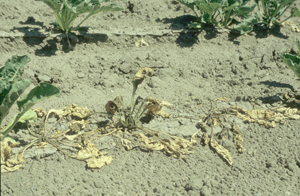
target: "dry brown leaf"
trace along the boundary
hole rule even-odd
[[[163,149],[164,149],[164,145],[163,145],[157,141],[147,137],[142,133],[137,133],[133,135],[137,136],[140,141],[144,143],[143,146],[150,150],[154,150],[159,151]]]
[[[200,144],[203,145],[207,145],[209,141],[209,139],[208,134],[205,132],[204,132],[201,139]]]
[[[87,120],[81,119],[83,120],[79,121],[73,120],[69,126],[70,126],[70,130],[74,133],[78,133],[82,128],[83,130],[88,123],[89,125],[89,121]]]
[[[132,142],[130,140],[121,138],[121,142],[124,147],[128,150],[130,150],[134,147],[132,147]]]
[[[135,46],[140,47],[145,46],[149,46],[149,44],[145,42],[143,38],[140,39],[135,42]]]
[[[120,107],[121,107],[121,102],[122,96],[118,95],[114,100],[110,101],[109,100],[105,106],[105,110],[106,108],[107,113],[111,114],[115,114],[115,112],[118,112]]]
[[[146,115],[153,114],[151,113],[158,115],[159,115],[165,118],[166,117],[170,117],[170,115],[165,113],[163,109],[161,108],[164,106],[171,106],[172,104],[166,101],[162,100],[158,100],[154,98],[150,97],[147,97],[145,100],[148,111],[147,111]]]
[[[199,130],[193,134],[191,138],[190,143],[193,145],[197,145],[198,143],[195,138],[196,136],[201,130]]]
[[[111,160],[113,160],[111,156],[103,156],[107,154],[106,152],[100,152],[97,148],[95,144],[88,143],[86,147],[83,148],[78,152],[77,156],[73,156],[73,158],[75,158],[79,160],[85,160],[89,168],[100,168],[104,166],[105,164],[108,165],[113,161]]]
[[[136,74],[134,78],[134,82],[136,86],[136,87],[140,84],[142,83],[146,76],[150,76],[150,78],[153,74],[153,72],[151,68],[143,67],[141,69],[140,67]]]
[[[217,142],[212,139],[211,139],[210,143],[211,147],[215,149],[217,153],[221,156],[227,161],[229,165],[232,165],[233,161],[232,163],[232,159],[229,151],[222,146],[217,143]]]
[[[112,160],[113,160],[111,156],[101,156],[97,158],[96,157],[92,157],[92,158],[86,160],[87,166],[89,168],[95,169],[99,169],[103,167],[105,165],[107,165],[111,164]]]
[[[245,151],[246,150],[243,146],[244,141],[242,137],[241,136],[240,132],[236,124],[233,124],[232,127],[232,131],[234,135],[234,143],[236,147],[236,148],[240,153]]]
[[[12,154],[12,150],[10,145],[9,145],[7,140],[4,140],[0,142],[1,144],[1,150],[0,148],[1,152],[0,150],[1,154],[1,164],[6,162]]]
[[[32,109],[37,115],[38,117],[42,117],[46,115],[46,111],[42,110],[39,106],[38,108]]]
[[[233,106],[229,108],[231,109],[235,112],[237,117],[242,119],[245,122],[250,122],[248,123],[256,122],[260,124],[265,126],[267,128],[272,128],[276,126],[276,122],[283,124],[285,123],[285,119],[300,119],[300,115],[298,114],[299,110],[295,108],[292,108],[280,107],[272,109],[265,110],[261,109],[249,110],[244,109],[238,106]]]
[[[217,98],[215,101],[215,102],[220,101],[227,101],[229,100],[225,97],[220,97],[222,98]]]
[[[283,25],[289,25],[292,29],[292,31],[296,32],[300,32],[300,28],[293,22],[289,21],[286,21],[281,24]]]
[[[80,118],[84,118],[88,117],[93,114],[92,113],[89,109],[83,107],[79,107],[75,104],[72,104],[72,105],[65,107],[62,109],[58,110],[52,109],[48,111],[47,118],[52,113],[53,113],[60,117],[58,118],[60,119],[64,116],[71,115],[69,116],[74,116]]]
[[[13,158],[9,159],[8,159],[4,162],[3,163],[1,159],[1,173],[3,173],[15,171],[24,166],[23,165],[22,163],[26,161],[25,160],[23,157],[23,154],[22,154],[16,153],[18,154],[15,154]]]
[[[100,153],[95,144],[93,144],[89,143],[87,146],[78,151],[78,153],[76,157],[73,157],[79,160],[84,160],[88,159],[92,157],[96,157],[100,155],[99,153]]]

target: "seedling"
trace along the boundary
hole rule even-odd
[[[296,55],[290,54],[283,52],[280,55],[281,60],[297,75],[300,80],[300,42],[297,38],[296,40],[296,44],[298,49],[298,51]]]

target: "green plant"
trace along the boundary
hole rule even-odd
[[[42,101],[47,98],[52,96],[56,96],[60,94],[59,89],[50,84],[46,83],[40,83],[39,86],[34,87],[29,93],[19,99],[20,95],[28,88],[31,83],[29,79],[22,80],[21,78],[24,71],[24,67],[30,60],[29,56],[12,56],[12,58],[7,61],[4,67],[0,68],[0,118],[0,128],[4,119],[8,114],[11,108],[17,100],[17,104],[19,111],[13,118],[10,122],[1,132],[1,141],[3,141],[7,136],[9,132],[13,129],[18,121],[25,122],[36,119],[36,114],[30,108],[38,102],[38,101]]]
[[[279,19],[285,12],[296,0],[264,0],[258,1],[260,0],[255,0],[256,3],[260,12],[262,19],[261,23],[265,24],[270,27],[274,24],[279,24],[287,20],[292,17],[300,17],[300,13],[298,9],[298,8],[295,7],[292,11],[290,16],[284,20],[283,19],[280,23]],[[261,10],[262,8],[262,12]]]
[[[194,28],[200,28],[204,25],[209,25],[213,26],[226,27],[232,24],[235,17],[246,18],[248,17],[249,13],[253,11],[256,5],[255,4],[251,5],[245,5],[251,0],[177,0],[181,3],[187,6],[193,10],[197,17],[199,21],[189,24],[189,27]]]
[[[296,44],[298,49],[298,53],[295,55],[290,54],[283,52],[280,55],[281,60],[297,75],[300,80],[300,42],[297,38],[296,40]]]
[[[123,8],[115,4],[111,4],[107,6],[101,6],[101,3],[106,2],[110,2],[113,0],[37,0],[43,2],[47,4],[54,12],[57,21],[56,23],[62,31],[68,33],[72,30],[74,30],[78,29],[81,24],[86,20],[93,15],[100,13],[111,11],[121,11],[124,9]],[[84,14],[84,13],[88,13],[88,14],[74,29],[72,26],[74,21],[79,15]]]

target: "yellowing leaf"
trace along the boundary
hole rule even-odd
[[[92,157],[92,158],[86,160],[87,166],[88,168],[99,169],[103,167],[105,165],[109,165],[112,161],[113,160],[111,156],[101,156],[97,158],[96,157]]]
[[[246,150],[243,146],[244,141],[242,137],[241,136],[240,132],[237,126],[235,125],[237,124],[233,124],[232,126],[232,130],[234,137],[234,143],[238,152],[244,152]]]
[[[148,111],[147,111],[146,115],[153,114],[151,113],[162,116],[163,117],[170,117],[170,115],[165,113],[163,109],[161,108],[164,106],[171,106],[172,104],[166,101],[162,100],[158,100],[154,98],[150,97],[147,97],[145,100]]]
[[[143,38],[140,39],[135,42],[135,46],[140,47],[145,46],[149,46],[149,44],[145,42]]]
[[[151,68],[143,67],[141,69],[140,67],[134,78],[134,81],[133,81],[135,85],[135,88],[140,84],[142,83],[146,76],[150,76],[150,78],[153,74],[153,72]]]
[[[233,164],[231,156],[229,151],[222,146],[217,143],[216,141],[212,140],[210,142],[211,147],[215,149],[217,153],[221,156],[227,161],[229,165],[232,165]]]

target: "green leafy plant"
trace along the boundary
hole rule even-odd
[[[300,80],[300,42],[297,38],[296,40],[296,44],[298,49],[298,53],[296,55],[290,54],[283,52],[280,55],[281,60],[297,75]]]
[[[187,6],[193,10],[197,17],[199,21],[189,24],[189,27],[194,28],[201,28],[205,25],[215,26],[222,27],[226,27],[232,24],[236,17],[244,18],[248,18],[249,13],[253,11],[256,5],[255,4],[249,5],[245,5],[251,0],[177,0],[181,3]]]
[[[13,129],[17,122],[26,122],[36,119],[36,114],[30,108],[38,102],[42,101],[47,98],[52,96],[56,96],[60,94],[59,89],[52,85],[48,83],[40,83],[39,86],[34,87],[29,93],[19,99],[22,93],[28,88],[31,83],[29,79],[22,80],[22,75],[24,71],[24,67],[30,60],[29,56],[12,56],[12,58],[7,61],[4,67],[0,68],[0,118],[0,128],[4,119],[8,114],[11,108],[16,101],[19,111],[13,118],[10,122],[1,132],[1,142],[5,138],[9,140],[14,141],[12,139],[7,137],[8,133]]]
[[[37,0],[43,2],[47,4],[54,12],[57,21],[56,23],[62,31],[68,33],[72,30],[74,30],[78,29],[81,24],[90,17],[96,14],[111,11],[121,11],[124,9],[123,8],[115,4],[111,4],[107,6],[101,6],[101,3],[106,2],[110,2],[113,0]],[[85,13],[89,13],[88,14],[76,27],[72,27],[74,20],[80,15]]]
[[[279,21],[281,16],[286,12],[286,10],[297,0],[255,0],[256,3],[260,12],[262,19],[261,23],[265,24],[270,27],[274,24],[279,24],[287,20],[292,17],[300,17],[300,13],[298,9],[298,8],[295,7],[292,11],[290,16],[287,18],[281,21]]]

